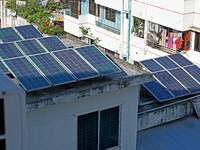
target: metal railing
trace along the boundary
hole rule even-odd
[[[100,27],[109,31],[120,35],[120,29],[115,28],[102,23],[98,21],[96,21],[96,26]]]
[[[65,9],[65,15],[73,17],[78,19],[78,12],[76,13],[71,12],[71,9]]]
[[[173,49],[160,45],[149,40],[147,40],[146,43],[146,45],[154,49],[155,49],[165,52],[169,54],[174,54],[178,52],[176,49]]]

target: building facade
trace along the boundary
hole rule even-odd
[[[126,0],[109,1],[103,0],[78,0],[76,1],[65,1],[69,6],[69,8],[65,10],[64,20],[65,24],[64,30],[78,37],[82,37],[82,33],[79,27],[91,28],[86,37],[92,42],[97,37],[102,40],[100,43],[101,47],[110,50],[112,53],[121,58],[126,58],[128,54],[130,57],[129,62],[134,63],[134,61],[138,61],[151,58],[162,56],[179,52],[184,52],[186,57],[198,65],[200,64],[199,58],[200,44],[200,4],[199,0],[179,0],[175,2],[171,0],[167,2],[163,0],[159,2],[155,0],[133,0],[130,2]],[[128,6],[131,2],[131,19],[128,19]],[[128,47],[130,47],[129,51],[127,54]],[[163,38],[160,36],[163,35]]]

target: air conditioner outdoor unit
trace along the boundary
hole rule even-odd
[[[26,128],[26,117],[25,98],[25,92],[21,87],[16,84],[6,75],[0,70],[0,150],[25,150],[27,149],[27,145]]]

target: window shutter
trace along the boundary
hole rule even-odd
[[[95,150],[97,149],[98,137],[98,112],[93,112],[95,113],[86,114],[88,115],[83,115],[78,117],[78,150]]]
[[[100,135],[99,150],[102,150],[113,147],[118,145],[118,139],[119,121],[119,107],[116,107],[111,109],[105,110],[100,112]]]

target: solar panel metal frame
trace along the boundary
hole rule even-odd
[[[27,40],[28,39],[39,38],[39,37],[25,38],[24,37],[17,28],[20,27],[29,26],[33,26],[36,31],[41,35],[42,38],[44,36],[35,28],[36,27],[31,24],[29,25],[17,26],[13,28],[18,32],[18,34],[22,35],[20,36],[24,38],[23,39]]]
[[[54,51],[51,52],[51,55],[65,68],[68,72],[72,74],[74,78],[78,81],[90,79],[97,77],[101,76],[100,75],[98,71],[92,66],[91,65],[88,61],[83,58],[78,52],[73,49],[64,49],[64,50]],[[68,66],[66,66],[62,63],[63,62],[59,60],[59,57],[58,59],[54,53],[56,52],[63,51],[65,50],[71,50],[72,50],[79,56],[84,60],[82,61],[85,61],[89,66],[90,67],[99,75],[96,76],[89,77],[87,78],[79,79],[72,73],[74,72],[69,71],[71,70],[66,67]]]
[[[161,84],[159,85],[163,87],[163,89],[165,89],[172,97],[173,98],[163,99],[165,100],[161,100],[152,92],[153,91],[149,89],[145,84],[146,84],[149,82],[141,84],[156,98],[159,102],[162,102],[170,100],[175,99],[175,95],[174,97],[173,92],[172,94],[170,90],[169,92],[169,90],[164,87],[166,86],[164,86],[160,83],[159,82],[157,79],[153,78],[153,80],[156,80],[154,81],[159,83],[157,84]],[[151,82],[153,82],[152,80]]]
[[[58,60],[54,57],[52,56],[51,53],[41,53],[43,54],[38,54],[26,56],[28,57],[30,62],[34,65],[35,69],[36,67],[38,71],[39,72],[44,76],[47,78],[48,82],[49,82],[54,86],[62,85],[63,84],[72,83],[77,81],[76,78],[73,77],[71,73],[65,68],[67,67],[64,67],[64,66],[60,64],[60,62],[58,62]],[[74,78],[74,80],[69,82],[65,82],[57,84],[53,84],[49,78],[48,80],[48,78],[45,74],[44,72],[43,74],[43,72],[35,63],[30,57],[32,56],[41,55],[47,55],[45,54],[50,54],[51,55],[59,65],[61,65],[61,66],[65,71],[69,73],[69,76],[70,74],[72,78]]]
[[[8,59],[4,59],[3,61],[3,64],[8,68],[9,72],[11,72],[13,76],[14,76],[24,89],[28,92],[42,89],[47,88],[52,86],[47,79],[43,76],[44,75],[40,73],[30,61],[28,57],[24,56],[20,57]],[[28,62],[32,65],[33,65],[33,66],[36,70],[47,82],[48,83],[49,83],[49,86],[47,86],[39,88],[28,90],[26,88],[23,84],[13,72],[7,65],[4,61],[5,60],[17,59],[18,58],[26,58]]]
[[[84,60],[86,60],[90,65],[91,66],[102,76],[104,76],[117,73],[122,72],[122,70],[114,63],[108,58],[105,56],[106,55],[102,53],[96,46],[92,44],[93,45],[88,45],[90,46],[94,46],[103,56],[117,68],[119,69],[119,71],[112,73],[105,74],[101,75],[101,74],[95,67],[91,65],[89,61],[85,59],[78,51],[77,49],[76,51],[76,48],[74,48],[77,53],[79,53],[80,57],[81,55],[83,59],[84,58]],[[78,48],[87,47],[89,46],[80,46],[82,47],[76,47]]]
[[[199,83],[189,74],[183,69],[181,68],[178,68],[170,70],[169,71],[176,79],[177,80],[181,83],[183,83],[181,84],[185,86],[184,87],[188,89],[192,94],[195,94],[200,92],[200,88],[199,91],[194,92],[190,91],[190,89],[188,88],[191,88],[186,85],[188,83],[183,82],[178,78],[176,77],[174,73],[171,73],[174,71],[178,69],[182,69],[183,72],[187,74],[185,75],[189,75],[187,76],[191,78],[189,79],[192,79],[195,83],[196,81],[196,84],[200,87]]]
[[[18,46],[19,45],[15,44],[15,40],[14,42],[8,42],[0,44],[0,45],[5,44],[13,44],[19,51],[22,55],[23,56],[16,56],[16,57],[20,57],[24,56],[24,54]],[[0,60],[7,59],[11,59],[9,58],[2,58],[0,55]],[[10,57],[13,58],[14,58],[14,57]],[[1,49],[0,48],[0,50],[1,50]]]
[[[47,53],[48,51],[47,50],[37,39],[33,38],[32,39],[22,40],[16,41],[14,42],[17,47],[24,55],[25,56],[33,55],[38,54]],[[24,51],[17,43],[19,42],[30,41],[31,41],[34,40],[42,47],[42,50],[43,48],[45,52],[42,52],[33,54],[29,54],[27,55]],[[28,51],[29,53],[30,51],[25,47]],[[24,45],[23,44],[23,46],[24,46]]]
[[[168,55],[166,56],[172,60],[181,67],[190,66],[190,65],[194,65],[194,64],[182,55],[179,53],[175,53],[177,54]],[[182,61],[185,62],[187,62],[185,61],[190,62],[190,64],[184,65],[178,64],[181,63],[177,61],[177,57],[176,59],[171,58],[174,56],[177,55],[178,57],[178,55],[182,57],[182,58],[179,59],[179,60],[183,58],[184,59],[186,59]]]
[[[161,81],[160,80],[160,79],[155,76],[155,73],[154,76],[159,83],[160,81],[161,85],[163,85],[167,90],[168,88],[168,92],[169,90],[171,94],[172,93],[175,98],[181,97],[184,96],[191,94],[190,90],[189,92],[188,89],[183,85],[181,85],[183,84],[172,75],[171,74],[171,73],[166,70],[163,71],[157,72],[156,71],[156,75],[157,73],[166,72],[171,76],[172,76],[172,80],[173,79],[179,83],[187,92],[188,90],[188,93],[187,94],[179,95],[178,96],[174,95],[174,93]]]
[[[21,35],[19,35],[15,29],[15,28],[11,27],[0,28],[0,32],[1,30],[6,30],[6,29],[9,29],[9,28],[12,29],[14,31],[14,33],[16,33],[18,37],[19,36],[20,38],[19,40],[15,40],[15,41],[23,40],[24,38]],[[7,42],[14,42],[14,41],[7,41],[5,42],[0,38],[1,41],[4,43],[7,43]],[[4,38],[5,38],[5,35]],[[1,36],[0,36],[1,37]]]
[[[42,45],[44,44],[39,40],[41,39],[54,37],[58,39],[66,48],[63,49],[68,49],[68,47],[56,36],[51,36],[49,37],[42,37],[35,39],[47,50],[45,51],[51,52],[55,51],[64,50],[62,49],[50,51],[47,49],[48,48],[44,46],[46,45]],[[45,43],[47,44],[46,41]]]
[[[159,72],[160,71],[164,71],[166,69],[157,62],[153,59],[147,59],[149,60],[140,61],[141,64],[148,70],[152,73]],[[146,61],[151,61],[151,60],[157,64],[163,69],[161,70],[152,71],[147,67],[146,66],[143,62]]]

